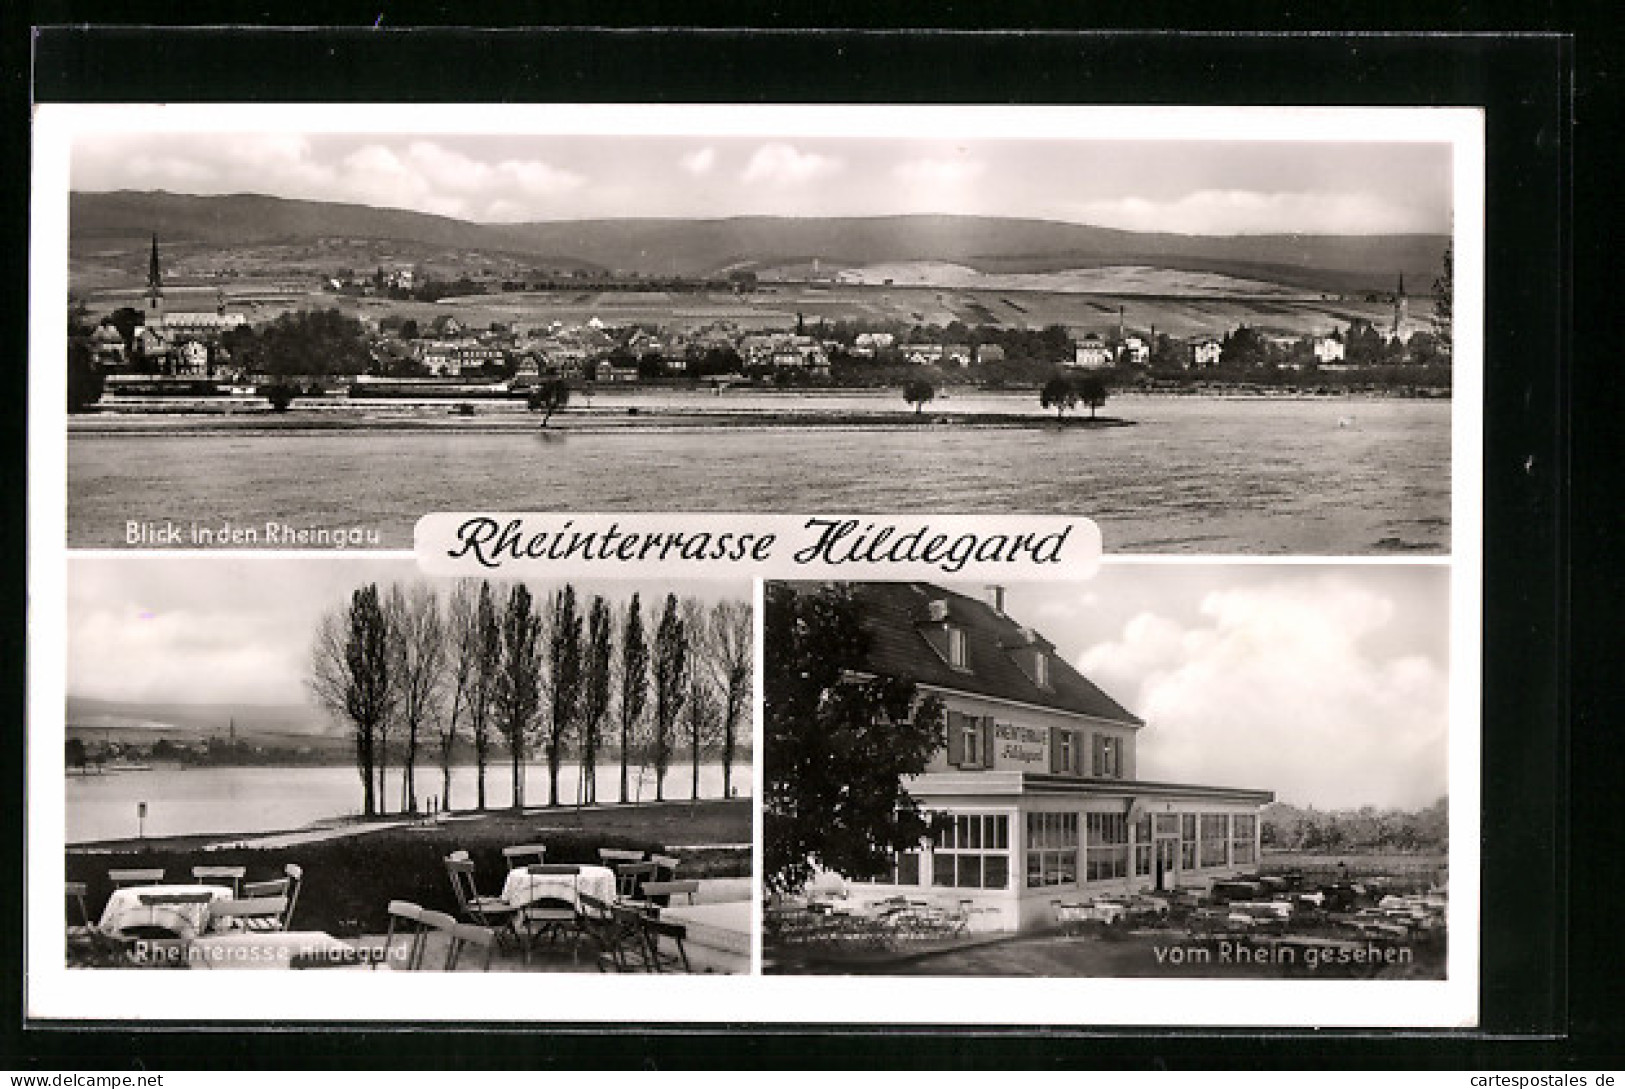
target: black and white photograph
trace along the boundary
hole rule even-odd
[[[224,969],[346,968],[439,971],[739,973],[750,969],[753,628],[750,588],[714,581],[675,585],[423,579],[408,560],[75,558],[70,561],[63,775],[69,967]]]
[[[1082,584],[769,583],[764,604],[764,971],[794,974],[1408,980],[1445,978],[1451,965],[1448,569],[1441,566],[1117,566]]]
[[[71,547],[406,548],[421,513],[446,509],[1088,513],[1116,553],[1383,555],[1450,551],[1456,146],[1442,128],[1407,136],[1402,111],[1357,124],[1330,111],[1288,130],[1208,123],[1061,111],[631,109],[605,119],[561,109],[492,133],[489,112],[452,114],[468,128],[401,127],[412,116],[257,109],[185,113],[86,107],[73,114],[67,177],[68,435],[66,540]]]

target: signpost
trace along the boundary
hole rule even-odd
[[[137,805],[138,831],[138,839],[144,838],[144,820],[147,815],[147,802],[138,800]]]

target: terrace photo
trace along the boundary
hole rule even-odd
[[[1356,124],[1331,113],[991,110],[632,108],[615,113],[442,111],[440,128],[405,112],[233,107],[228,127],[202,107],[161,115],[85,108],[59,115],[67,126],[67,544],[77,547],[409,547],[414,520],[428,510],[1083,512],[1099,520],[1112,553],[1444,554],[1450,542],[1456,153],[1450,133],[1407,135],[1408,116]]]
[[[1446,979],[1450,963],[1447,923],[1473,910],[1449,899],[1451,746],[1445,613],[1449,571],[1441,566],[1244,566],[1107,563],[1091,582],[998,587],[914,583],[768,584],[764,618],[764,972],[795,975],[1046,976],[1252,979]]]
[[[752,624],[749,585],[428,580],[409,559],[70,557],[64,781],[69,967],[322,968],[624,972],[743,972],[751,962]]]

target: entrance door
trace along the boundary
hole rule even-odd
[[[1169,891],[1177,885],[1176,864],[1178,853],[1178,836],[1156,838],[1154,869],[1156,891]]]

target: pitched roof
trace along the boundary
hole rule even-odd
[[[920,684],[1025,703],[1136,726],[1144,724],[1058,655],[1050,654],[1049,688],[1040,688],[1017,663],[1008,648],[1032,641],[1019,622],[998,612],[986,602],[927,583],[853,583],[853,592],[862,609],[865,627],[872,639],[867,665],[873,673],[907,677]],[[969,671],[955,670],[926,638],[933,601],[946,601],[949,620],[967,635]],[[1039,635],[1040,646],[1052,647]]]

